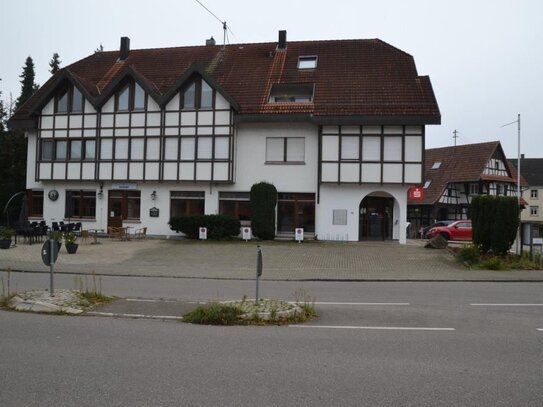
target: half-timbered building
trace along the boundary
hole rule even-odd
[[[278,43],[218,45],[208,40],[205,46],[131,50],[129,39],[122,37],[120,51],[95,53],[58,71],[10,120],[10,126],[26,129],[28,140],[27,187],[36,211],[29,215],[34,219],[53,220],[77,219],[87,228],[127,225],[146,226],[150,235],[170,235],[169,218],[182,214],[229,214],[249,222],[249,191],[254,182],[271,181],[278,189],[277,233],[292,234],[295,227],[303,227],[306,233],[324,240],[394,239],[405,242],[408,187],[423,182],[425,125],[440,123],[440,115],[429,78],[418,74],[412,56],[380,40],[286,41],[286,31],[280,31]]]

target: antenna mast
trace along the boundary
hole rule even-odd
[[[229,44],[228,34],[228,30],[235,38],[234,34],[227,25],[226,21],[223,21],[218,17],[210,10],[200,1],[198,0],[194,0],[207,11],[216,19],[222,24],[223,30],[223,49],[228,41]]]
[[[456,134],[458,134],[458,131],[455,129],[453,132],[454,145],[456,148],[457,142],[457,138],[460,137]]]

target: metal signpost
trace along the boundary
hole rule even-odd
[[[260,246],[257,246],[257,257],[256,278],[256,303],[258,306],[259,300],[259,278],[262,274],[263,261],[262,256],[262,250]]]
[[[43,263],[47,266],[50,266],[50,296],[54,296],[54,265],[58,257],[58,246],[56,242],[53,238],[51,238],[43,243],[41,254]]]

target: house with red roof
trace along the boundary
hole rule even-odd
[[[460,220],[469,218],[469,207],[473,197],[479,195],[488,195],[517,196],[517,170],[506,158],[503,150],[499,141],[429,149],[425,151],[424,199],[420,200],[408,200],[408,221],[412,224],[411,232],[413,237],[422,228],[443,220]],[[526,188],[527,184],[525,179],[521,177],[521,188]]]
[[[412,56],[378,39],[287,42],[286,31],[280,31],[278,42],[218,45],[212,39],[200,46],[131,50],[129,38],[123,37],[119,51],[97,52],[58,71],[10,118],[9,126],[26,130],[28,141],[27,189],[32,201],[31,219],[50,221],[79,220],[85,229],[105,229],[109,226],[144,226],[154,235],[172,235],[167,222],[173,216],[184,214],[227,214],[237,216],[245,224],[250,221],[249,192],[253,184],[262,181],[272,182],[278,190],[276,233],[290,236],[298,226],[308,235],[324,240],[396,239],[404,244],[407,213],[407,188],[422,183],[424,171],[425,126],[440,123],[440,113],[429,78],[418,73]]]

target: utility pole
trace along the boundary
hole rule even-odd
[[[457,138],[460,137],[456,134],[458,134],[458,131],[455,129],[453,132],[454,145],[456,148],[457,142]]]

